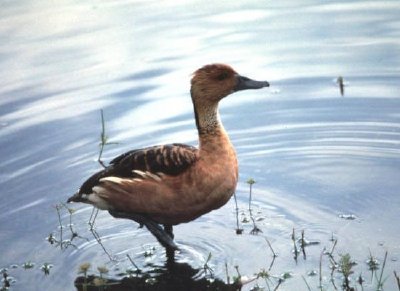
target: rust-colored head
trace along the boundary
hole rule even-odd
[[[255,81],[240,75],[233,69],[229,66],[224,64],[211,64],[203,67],[194,72],[191,82],[191,90],[192,98],[196,99],[205,98],[212,102],[217,102],[228,95],[240,90],[251,89],[257,89],[269,86],[269,83],[265,81]]]

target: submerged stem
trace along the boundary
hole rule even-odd
[[[100,137],[100,149],[98,157],[98,161],[102,167],[106,168],[106,167],[101,159],[103,153],[104,147],[107,143],[107,137],[105,133],[105,125],[104,118],[103,109],[101,109],[101,121],[102,129]]]
[[[236,219],[236,223],[237,225],[236,230],[236,234],[242,234],[243,231],[244,230],[239,227],[239,211],[236,195],[236,193],[233,194],[235,203]]]

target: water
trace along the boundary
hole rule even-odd
[[[90,174],[99,169],[97,160],[100,129],[100,109],[104,110],[108,140],[120,144],[107,146],[103,157],[105,161],[129,149],[169,142],[197,143],[191,103],[188,93],[191,73],[204,64],[218,62],[230,63],[237,71],[252,78],[270,80],[271,88],[267,90],[240,92],[223,101],[220,106],[222,119],[237,150],[240,164],[240,180],[237,193],[240,220],[249,220],[247,179],[254,178],[252,211],[263,234],[251,236],[252,222],[240,223],[245,234],[236,236],[235,201],[195,221],[175,228],[176,241],[182,249],[177,261],[189,264],[193,269],[201,268],[211,252],[209,264],[219,278],[226,280],[225,261],[231,278],[236,275],[235,266],[248,277],[270,265],[272,258],[265,236],[279,255],[272,266],[271,275],[293,272],[293,278],[286,280],[279,289],[306,288],[302,274],[314,290],[318,284],[318,277],[308,277],[306,272],[318,268],[320,253],[324,247],[331,249],[331,235],[338,239],[336,250],[338,254],[350,253],[357,263],[354,279],[361,273],[367,278],[365,288],[373,288],[366,262],[370,252],[382,261],[387,250],[385,290],[396,290],[393,270],[399,270],[400,244],[399,208],[400,170],[400,53],[400,4],[396,1],[296,1],[263,2],[251,1],[209,3],[201,1],[106,1],[63,1],[2,1],[0,12],[0,154],[0,248],[1,252],[0,267],[9,267],[8,273],[16,279],[11,290],[73,290],[79,264],[92,262],[91,274],[97,272],[96,266],[106,265],[113,276],[131,266],[127,254],[144,270],[151,271],[149,264],[163,266],[163,251],[152,237],[129,221],[111,219],[107,213],[100,213],[96,221],[96,228],[106,249],[119,263],[112,263],[87,227],[92,208],[74,204],[73,227],[83,238],[73,239],[77,249],[71,246],[62,251],[45,240],[51,232],[59,239],[60,231],[55,205],[66,200]],[[307,259],[293,260],[291,235],[293,227],[298,238],[304,229],[306,238],[321,243],[307,247]],[[69,238],[69,214],[62,208],[63,238]],[[346,93],[341,97],[336,78],[343,75]],[[39,268],[44,262],[53,264],[48,277]],[[21,263],[34,262],[34,269],[23,270]],[[329,288],[329,270],[324,268],[324,282]],[[342,219],[339,215],[353,215],[355,219]],[[259,278],[258,284],[265,287],[265,281]],[[325,255],[324,266],[330,265]],[[145,251],[153,254],[145,258]]]

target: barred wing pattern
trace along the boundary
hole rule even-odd
[[[125,153],[117,157],[111,161],[109,166],[103,170],[98,172],[85,181],[77,194],[79,195],[92,193],[92,188],[99,184],[100,179],[111,176],[125,178],[135,178],[140,177],[135,171],[149,172],[154,174],[161,173],[168,175],[175,176],[183,172],[196,162],[198,154],[198,149],[189,145],[181,144],[170,144],[166,145],[156,146],[140,149],[133,150]],[[72,201],[77,201],[75,196]]]

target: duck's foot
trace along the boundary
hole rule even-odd
[[[173,252],[178,249],[177,245],[173,242],[172,225],[170,231],[164,228],[164,229],[157,223],[144,215],[136,214],[129,214],[110,210],[109,212],[113,217],[118,218],[130,219],[133,220],[141,225],[145,225],[148,230],[152,233],[163,247],[169,252]],[[167,256],[168,258],[168,253]]]

